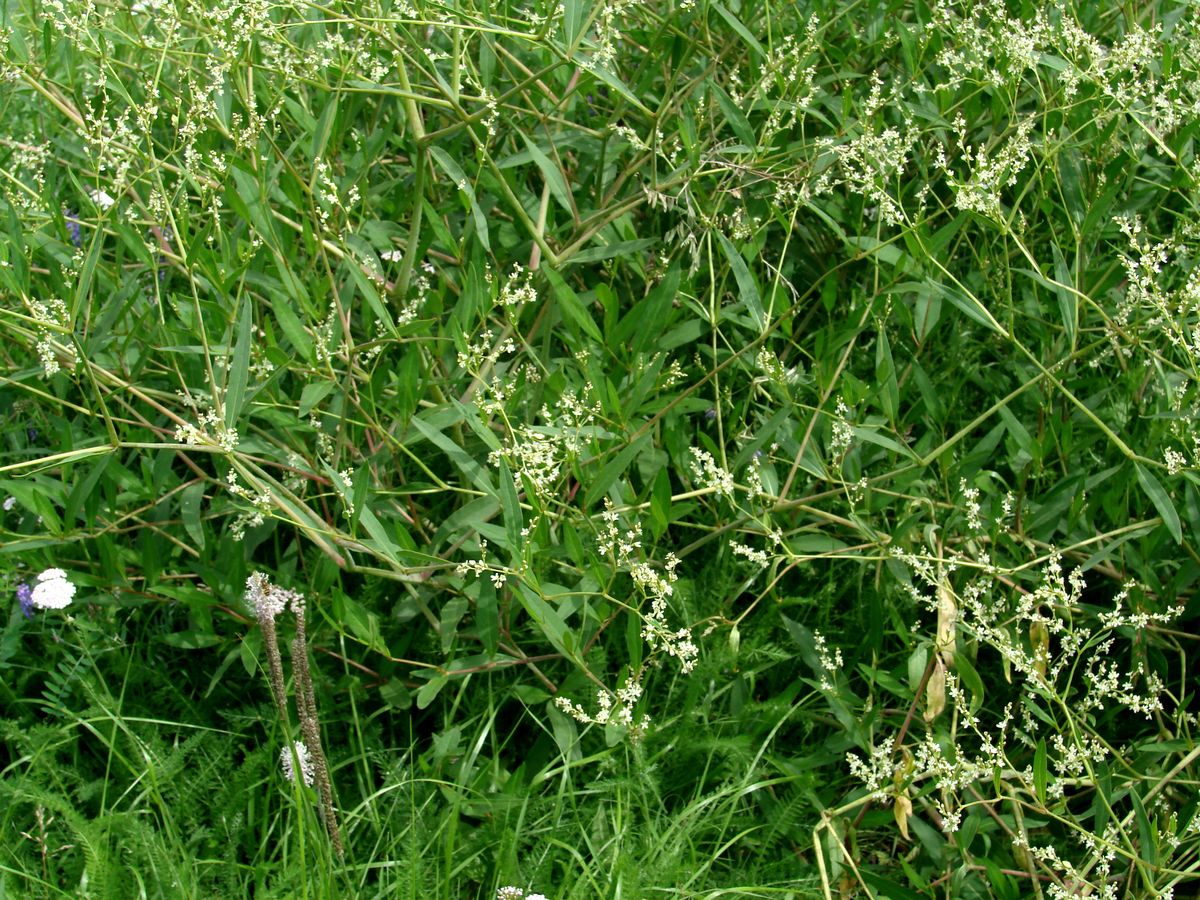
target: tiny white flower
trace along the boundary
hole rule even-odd
[[[16,498],[13,496],[8,496],[3,502],[3,511],[11,511],[14,507],[16,503]]]
[[[76,591],[76,586],[67,579],[66,572],[58,568],[49,568],[41,573],[37,579],[38,583],[34,586],[31,596],[32,603],[37,607],[43,609],[62,609],[70,604]]]

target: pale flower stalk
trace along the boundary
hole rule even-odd
[[[264,638],[264,645],[268,663],[268,679],[273,699],[282,722],[288,721],[285,682],[274,619],[287,606],[285,593],[271,584],[268,576],[262,573],[254,573],[247,579],[245,599],[255,610]]]
[[[304,741],[296,742],[295,748],[306,784],[316,787],[320,797],[321,817],[337,855],[344,856],[344,848],[340,834],[327,762],[322,745],[314,691],[308,659],[305,628],[305,599],[302,593],[274,586],[265,573],[254,573],[247,579],[245,600],[254,608],[263,633],[269,672],[269,681],[281,723],[289,723],[285,682],[275,620],[285,610],[290,609],[296,619],[297,631],[291,646],[297,709]],[[291,747],[285,748],[281,757],[286,776],[294,778]]]
[[[293,594],[292,608],[297,624],[297,633],[292,645],[293,666],[296,683],[297,705],[300,717],[301,729],[307,743],[311,748],[315,779],[321,800],[322,818],[338,856],[342,857],[344,853],[332,791],[332,785],[322,744],[314,690],[309,664],[306,640],[303,595]]]

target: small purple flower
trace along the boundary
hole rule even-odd
[[[715,420],[717,416],[717,410],[711,407],[706,409],[704,413],[705,418],[710,421]]]
[[[78,248],[82,246],[82,239],[81,224],[75,215],[73,210],[66,208],[64,214],[67,228],[73,244]]]
[[[28,584],[20,583],[16,589],[16,596],[21,608],[22,612],[27,619],[32,619],[33,615],[34,605],[32,599],[32,589]]]

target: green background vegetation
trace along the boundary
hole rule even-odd
[[[0,521],[0,894],[19,896],[491,897],[505,884],[555,897],[983,897],[1188,895],[1200,866],[1194,673],[1200,528],[1200,307],[1195,140],[1200,102],[1200,16],[1185,3],[661,2],[472,3],[5,0],[0,5],[0,493],[14,499]],[[313,791],[284,781],[278,755],[298,731],[275,713],[245,578],[259,569],[307,597],[311,663],[347,853],[340,860],[326,841]],[[71,608],[23,616],[13,591],[54,565],[80,586]],[[681,628],[699,650],[694,671],[680,665]],[[608,548],[607,508],[626,547]]]

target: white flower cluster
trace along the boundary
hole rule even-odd
[[[730,542],[730,548],[735,555],[746,559],[762,568],[766,568],[769,564],[769,556],[765,551],[747,546],[737,542]]]
[[[14,140],[6,158],[5,172],[7,177],[32,188],[8,193],[6,200],[22,215],[36,213],[45,216],[44,206],[38,207],[39,199],[47,196],[46,175],[50,162],[56,157],[50,144],[41,142],[31,136],[19,141]],[[0,84],[14,76],[20,77],[19,70],[8,62],[14,57],[8,56],[0,69]],[[0,28],[0,40],[5,38],[4,30]],[[6,40],[3,46],[9,46]]]
[[[595,22],[595,51],[591,59],[584,63],[589,69],[611,67],[617,56],[617,45],[622,39],[622,29],[619,21],[623,13],[630,7],[636,5],[636,0],[606,0],[600,6],[600,10]]]
[[[605,688],[600,688],[597,692],[597,712],[593,715],[588,713],[580,704],[571,702],[568,698],[561,696],[555,698],[555,704],[564,713],[582,723],[603,725],[614,724],[627,728],[635,735],[643,735],[650,725],[649,715],[643,715],[640,720],[635,720],[634,709],[643,692],[641,685],[631,675],[622,687],[614,693]]]
[[[753,456],[747,465],[745,471],[746,484],[748,488],[748,498],[756,498],[766,496],[767,492],[762,481],[762,457],[760,451]]]
[[[480,575],[488,570],[487,559],[487,540],[480,538],[480,558],[475,560],[468,560],[461,563],[456,567],[456,573],[460,576],[464,576],[470,573],[476,575]]]
[[[69,369],[73,369],[78,361],[74,347],[69,341],[65,342],[54,338],[52,332],[57,331],[70,330],[70,316],[66,305],[61,299],[52,298],[42,302],[34,301],[30,303],[31,313],[38,325],[37,340],[37,352],[47,378],[59,372],[64,365]]]
[[[619,524],[619,515],[606,498],[606,509],[601,515],[604,524],[598,536],[598,547],[604,555],[612,556],[616,565],[627,568],[634,583],[651,602],[650,611],[643,614],[642,636],[653,652],[663,652],[679,661],[682,672],[686,674],[694,669],[698,655],[698,648],[691,639],[691,632],[689,628],[672,629],[667,620],[667,605],[677,578],[676,569],[680,560],[672,553],[668,553],[661,571],[641,558],[641,525],[636,523],[622,531]]]
[[[315,353],[318,361],[322,363],[329,363],[340,346],[340,330],[336,327],[339,321],[336,306],[331,303],[326,317],[315,329],[314,340]]]
[[[1027,119],[1019,124],[1015,132],[996,152],[989,154],[988,148],[983,145],[973,148],[961,144],[963,158],[972,159],[970,174],[960,179],[950,175],[948,181],[955,194],[955,204],[960,210],[974,211],[984,216],[999,221],[1005,217],[1001,204],[1001,192],[1004,187],[1016,184],[1019,175],[1028,164],[1031,152],[1030,134],[1035,120]],[[955,129],[960,138],[967,133],[967,126],[960,113]]]
[[[960,478],[960,491],[964,499],[968,526],[971,531],[977,532],[983,530],[983,525],[981,517],[981,506],[979,500],[980,493],[979,489],[969,485],[965,478]]]
[[[786,35],[770,49],[764,64],[764,85],[779,90],[779,98],[768,101],[773,104],[759,144],[768,147],[773,136],[796,125],[812,101],[816,74],[815,56],[820,44],[820,20],[812,15],[806,24],[804,41],[798,41],[794,34]]]
[[[62,609],[70,604],[76,592],[76,586],[68,580],[67,572],[58,568],[48,568],[38,575],[37,582],[33,588],[30,598],[34,606],[43,609]]]
[[[1093,87],[1096,97],[1107,100],[1093,112],[1100,127],[1116,116],[1136,117],[1137,125],[1163,137],[1195,118],[1200,109],[1200,98],[1194,74],[1197,56],[1196,17],[1184,17],[1177,27],[1166,29],[1159,22],[1148,28],[1132,23],[1110,47],[1083,29],[1077,16],[1051,14],[1041,11],[1020,19],[1009,18],[1005,4],[944,0],[934,4],[926,32],[942,46],[934,58],[949,76],[933,90],[954,88],[966,82],[995,86],[1035,77],[1044,81],[1047,73],[1041,61],[1050,56],[1057,60],[1052,78],[1043,89],[1060,88],[1062,101],[1068,105],[1083,85]],[[1176,63],[1168,68],[1163,61],[1174,57]]]
[[[480,121],[484,126],[490,139],[497,135],[496,125],[499,119],[499,110],[497,98],[486,88],[480,88],[480,98],[485,106],[485,111]]]
[[[665,574],[661,575],[646,563],[640,562],[631,566],[630,573],[634,581],[651,599],[651,610],[643,619],[642,636],[652,650],[665,652],[679,661],[681,672],[687,674],[695,668],[699,649],[691,639],[691,632],[689,628],[671,629],[666,618],[667,600],[673,591],[672,584],[678,579],[675,571],[679,560],[669,552],[664,564]]]
[[[572,389],[568,389],[555,400],[554,415],[544,404],[541,410],[541,416],[544,421],[558,427],[567,452],[571,454],[578,454],[583,449],[585,437],[589,434],[602,411],[598,400],[594,400],[589,404]],[[595,396],[595,388],[589,381],[583,385],[583,396]]]
[[[316,204],[318,216],[320,217],[322,226],[327,228],[332,211],[341,206],[340,193],[337,183],[333,178],[329,164],[325,159],[317,158],[314,162],[314,173],[312,179],[312,194]]]
[[[625,125],[620,124],[612,126],[614,133],[627,141],[636,149],[640,151],[645,151],[649,149],[647,144],[633,129]]]
[[[515,352],[517,348],[515,343],[511,337],[505,337],[493,345],[494,333],[490,330],[484,330],[474,342],[467,333],[462,335],[466,349],[458,352],[457,359],[459,366],[469,372],[478,373],[486,366],[495,365],[502,356]]]
[[[283,747],[280,756],[281,765],[285,778],[290,782],[295,782],[295,760],[299,761],[300,771],[305,785],[310,787],[314,785],[315,777],[315,765],[312,759],[308,748],[303,741],[295,741],[292,747]]]
[[[802,379],[803,373],[797,367],[786,368],[776,354],[763,346],[756,355],[756,366],[765,374],[761,377],[769,382],[782,386],[796,383]],[[756,382],[762,380],[756,377]]]
[[[337,481],[339,482],[338,489],[344,505],[344,513],[348,519],[354,516],[356,509],[353,502],[354,490],[354,486],[353,482],[354,474],[351,469],[344,469],[336,474]]]
[[[622,530],[619,514],[606,497],[606,510],[600,515],[604,523],[597,537],[600,553],[613,558],[614,565],[627,568],[634,583],[644,598],[650,599],[650,610],[642,613],[641,635],[653,654],[661,653],[679,660],[681,673],[689,673],[694,669],[699,652],[688,628],[672,629],[667,620],[667,605],[677,578],[676,569],[680,560],[669,553],[661,570],[641,559],[642,533],[638,523]],[[648,715],[635,720],[633,709],[643,692],[638,676],[631,672],[622,687],[614,692],[602,687],[597,694],[598,711],[591,715],[580,705],[560,696],[555,701],[559,709],[582,723],[617,724],[627,728],[631,737],[637,739],[645,733],[651,723]]]
[[[493,568],[487,563],[487,551],[488,545],[486,540],[480,538],[480,558],[472,560],[467,560],[457,565],[455,571],[461,577],[471,574],[479,576],[489,572],[489,578],[497,591],[507,582],[507,573]],[[527,537],[528,529],[523,529],[522,535]]]
[[[821,196],[839,185],[862,197],[868,205],[866,212],[889,226],[904,223],[905,215],[899,203],[891,194],[892,187],[903,180],[904,173],[909,168],[910,156],[920,137],[920,129],[913,121],[905,121],[903,129],[890,125],[883,127],[873,121],[883,108],[904,108],[896,89],[889,89],[886,94],[878,73],[872,75],[870,92],[865,101],[858,128],[860,133],[840,144],[831,138],[818,139],[818,147],[833,154],[837,164],[826,169],[810,188],[811,194]]]
[[[718,465],[713,457],[708,451],[694,447],[689,450],[691,457],[690,464],[693,474],[706,489],[713,491],[721,496],[732,497],[734,488],[734,482],[732,474]]]
[[[547,497],[551,495],[558,479],[565,454],[563,445],[552,435],[529,425],[521,425],[504,447],[488,454],[489,465],[499,466],[501,458],[507,461],[513,473],[513,479],[518,489],[522,488],[521,475],[525,476],[538,496]]]
[[[1090,364],[1097,369],[1106,358],[1119,355],[1129,359],[1141,350],[1144,365],[1162,366],[1164,358],[1192,375],[1157,388],[1170,410],[1169,422],[1172,436],[1183,448],[1169,447],[1163,450],[1164,463],[1170,476],[1200,465],[1200,400],[1195,373],[1200,370],[1200,266],[1196,262],[1194,242],[1200,235],[1200,229],[1185,227],[1179,235],[1157,241],[1148,235],[1142,221],[1135,216],[1119,216],[1113,219],[1127,240],[1130,250],[1121,256],[1125,272],[1124,293],[1110,322],[1105,324],[1109,345],[1107,353],[1097,354]]]
[[[857,754],[848,752],[846,759],[850,774],[862,783],[875,800],[882,800],[887,796],[882,787],[893,780],[896,767],[893,761],[892,749],[889,744],[883,743],[871,747],[870,751],[865,759]]]
[[[178,390],[177,394],[184,405],[192,410],[196,417],[195,423],[185,423],[176,427],[174,435],[176,441],[194,446],[216,446],[225,452],[230,453],[238,446],[239,436],[236,429],[226,427],[222,419],[205,401],[197,399]]]
[[[915,585],[909,588],[917,601],[938,611],[937,669],[945,680],[944,691],[954,709],[959,737],[948,744],[930,728],[922,743],[915,746],[903,773],[897,773],[890,746],[878,747],[865,759],[852,755],[848,761],[851,773],[870,791],[878,793],[892,776],[913,783],[932,779],[939,789],[928,794],[944,829],[955,830],[962,816],[956,798],[975,784],[990,781],[996,772],[1004,772],[1032,795],[1036,788],[1032,765],[1018,770],[1006,755],[1006,744],[1011,735],[1028,748],[1043,728],[1031,709],[1052,696],[1068,704],[1081,722],[1095,721],[1091,714],[1113,701],[1129,712],[1150,716],[1164,710],[1165,685],[1160,677],[1139,663],[1130,668],[1116,651],[1114,631],[1118,628],[1142,629],[1172,620],[1178,612],[1150,613],[1128,608],[1129,584],[1119,593],[1113,611],[1100,614],[1100,629],[1090,629],[1078,617],[1086,584],[1078,568],[1064,574],[1061,558],[1053,553],[1045,564],[1041,583],[1032,591],[1019,593],[1015,602],[988,598],[989,580],[975,580],[953,594],[947,578],[958,566],[940,560],[937,567],[910,554],[895,552],[925,589],[933,589],[932,599]],[[960,681],[948,668],[954,665],[952,633],[959,626],[982,646],[998,652],[1006,671],[1023,675],[1027,702],[1007,705],[1001,720],[989,727],[981,723]],[[1113,754],[1103,736],[1084,728],[1047,734],[1049,780],[1045,786],[1048,797],[1061,801],[1072,784]],[[971,752],[961,736],[972,735],[978,748]],[[987,563],[982,570],[990,574],[993,568]],[[946,609],[957,598],[957,608]]]
[[[226,452],[232,452],[237,446],[239,439],[237,430],[228,428],[215,412],[210,410],[201,414],[197,423],[186,423],[177,427],[174,436],[176,441],[194,446],[216,445]]]
[[[490,465],[499,466],[502,459],[508,463],[517,489],[522,490],[522,475],[530,482],[538,496],[547,497],[551,495],[558,481],[562,465],[569,458],[581,452],[600,412],[599,403],[585,404],[571,389],[558,397],[553,414],[547,406],[541,407],[540,418],[548,424],[541,426],[521,425],[514,429],[504,446],[491,452],[488,457]],[[503,388],[497,385],[496,397],[503,397]],[[584,385],[585,392],[592,392],[591,383]],[[480,403],[481,408],[494,408],[489,404]]]
[[[835,408],[836,416],[833,422],[829,451],[831,456],[836,457],[848,450],[853,442],[853,430],[848,418],[852,412],[843,399],[839,398]]]
[[[500,292],[500,301],[502,305],[510,309],[516,309],[528,303],[536,303],[537,295],[531,284],[532,272],[526,270],[518,263],[514,263],[512,272]]]
[[[436,268],[427,260],[422,262],[416,278],[413,283],[415,290],[415,296],[407,302],[395,317],[395,323],[399,328],[415,321],[429,294],[433,287],[432,279],[436,274]]]
[[[1122,627],[1130,627],[1139,631],[1147,628],[1154,624],[1168,624],[1179,616],[1179,609],[1158,613],[1151,613],[1124,608],[1128,602],[1130,592],[1136,588],[1136,582],[1130,581],[1125,583],[1114,599],[1114,608],[1110,611],[1100,613],[1100,619],[1105,628],[1112,630]]]
[[[226,485],[231,494],[251,504],[251,509],[238,515],[230,527],[231,535],[235,541],[242,541],[248,528],[257,527],[263,523],[273,504],[273,496],[269,488],[265,488],[257,494],[238,483],[237,471],[231,468],[227,474]]]
[[[282,588],[272,584],[268,575],[261,572],[255,572],[248,577],[246,583],[245,602],[253,609],[260,620],[273,620],[286,609],[290,607],[295,615],[303,616],[305,599],[302,593]]]
[[[817,632],[813,632],[813,638],[821,669],[820,686],[822,690],[831,691],[835,689],[834,676],[844,668],[844,661],[840,648],[835,648],[831,655],[824,636]]]

